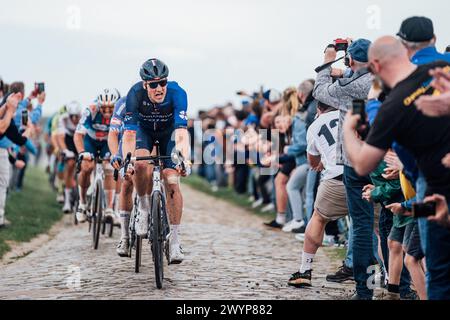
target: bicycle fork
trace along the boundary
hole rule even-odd
[[[168,221],[165,195],[164,188],[161,178],[161,171],[160,167],[156,166],[153,172],[153,189],[151,199],[153,199],[155,194],[160,193],[162,210],[160,211],[162,216],[161,217],[163,226],[162,231],[163,240],[167,240],[170,234],[170,226]],[[154,221],[151,221],[152,226],[153,225]],[[149,229],[152,230],[152,228]]]

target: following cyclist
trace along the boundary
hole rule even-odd
[[[76,216],[77,220],[82,223],[87,220],[86,195],[91,182],[91,174],[95,167],[94,159],[97,152],[104,161],[105,176],[104,185],[106,200],[105,218],[114,219],[113,210],[113,204],[115,189],[113,174],[113,169],[109,163],[110,154],[107,141],[110,126],[110,122],[114,107],[120,96],[119,92],[115,89],[105,89],[97,98],[94,104],[85,110],[76,131],[74,138],[75,145],[81,161],[82,158],[81,169],[78,180],[79,187],[80,201]]]
[[[133,153],[137,157],[143,157],[150,156],[156,141],[160,141],[160,156],[170,156],[175,149],[180,151],[185,158],[189,160],[190,150],[189,135],[187,129],[187,93],[175,82],[168,82],[169,69],[163,62],[157,59],[150,59],[143,64],[140,70],[142,81],[134,85],[130,90],[127,96],[123,143],[123,154]],[[167,205],[171,229],[169,243],[169,263],[178,264],[183,261],[184,255],[180,245],[179,232],[183,206],[183,200],[179,184],[180,176],[186,176],[190,171],[191,163],[186,159],[185,163],[186,170],[182,171],[171,159],[164,161],[163,175],[166,183],[167,199]],[[141,236],[145,236],[148,231],[148,213],[150,209],[151,177],[151,166],[146,162],[136,162],[135,167],[135,185],[139,199],[138,214],[136,218],[136,233]],[[117,157],[116,165],[123,160]]]
[[[133,208],[133,181],[131,177],[126,174],[122,182],[117,181],[117,185],[121,184],[120,188],[119,203],[119,208],[121,231],[121,238],[116,250],[118,255],[121,257],[128,257],[129,247],[129,227],[130,215]],[[111,163],[115,169],[119,170],[120,166],[119,164],[123,158],[122,151],[122,146],[123,128],[126,109],[126,102],[127,96],[123,97],[116,103],[113,115],[111,121],[110,129],[108,139],[108,143],[112,156]]]
[[[79,124],[81,116],[81,107],[79,103],[74,101],[67,105],[67,112],[59,117],[56,138],[56,140],[60,151],[61,149],[65,160],[64,173],[64,178],[65,186],[64,193],[65,197],[63,209],[63,213],[71,213],[71,207],[70,200],[71,194],[71,190],[76,187],[75,176],[74,177],[75,169],[75,160],[77,156],[77,151],[74,142],[74,135],[78,124]]]

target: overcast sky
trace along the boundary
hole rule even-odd
[[[131,86],[139,80],[139,67],[147,58],[158,57],[168,64],[171,72],[170,79],[178,81],[188,92],[190,115],[195,114],[198,110],[231,101],[239,101],[234,92],[240,89],[251,91],[262,85],[279,89],[298,84],[301,80],[315,76],[313,69],[322,62],[324,47],[337,37],[368,38],[372,40],[382,35],[397,33],[402,20],[413,15],[426,15],[434,20],[439,49],[443,50],[450,42],[450,1],[429,0],[425,6],[423,0],[396,1],[386,0],[305,1],[293,0],[92,0],[0,0],[0,23],[2,40],[0,60],[0,75],[6,82],[24,79],[28,92],[35,81],[45,81],[48,95],[44,113],[49,114],[65,103],[75,99],[87,105],[104,87],[116,87],[125,95]]]

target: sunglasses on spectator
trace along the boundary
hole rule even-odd
[[[159,86],[161,86],[163,88],[167,86],[168,80],[166,79],[164,80],[163,80],[156,82],[148,82],[145,84],[151,88],[151,89],[155,89]]]

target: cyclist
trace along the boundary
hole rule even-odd
[[[61,150],[65,159],[64,174],[65,191],[64,189],[65,199],[63,209],[63,213],[70,213],[71,211],[70,199],[71,191],[76,185],[74,177],[75,169],[75,160],[77,155],[77,151],[74,142],[74,134],[81,117],[81,107],[79,103],[74,101],[67,105],[67,112],[59,117],[58,124],[57,134],[56,138],[59,150]]]
[[[98,150],[100,153],[100,157],[104,159],[105,178],[104,185],[106,200],[105,218],[109,218],[113,219],[113,201],[115,189],[113,175],[113,169],[109,163],[108,159],[110,156],[107,140],[109,131],[111,118],[115,104],[120,97],[119,92],[115,89],[105,89],[99,95],[94,103],[84,111],[81,119],[77,127],[74,137],[75,146],[79,155],[79,161],[82,157],[81,170],[78,178],[80,201],[76,216],[77,219],[81,224],[87,220],[86,209],[86,195],[91,182],[91,174],[95,167],[94,158]]]
[[[62,161],[62,156],[61,151],[59,147],[57,139],[58,131],[59,118],[67,112],[67,106],[64,104],[52,118],[50,139],[53,147],[53,154],[51,163],[54,165],[51,172],[55,174],[54,181],[54,186],[57,190],[57,202],[61,204],[64,202],[64,191],[63,187],[64,175],[64,164]]]
[[[160,142],[161,156],[170,156],[174,149],[180,150],[185,159],[189,159],[190,149],[189,135],[187,129],[187,93],[175,82],[168,82],[169,69],[163,62],[157,59],[150,59],[143,64],[140,70],[141,81],[134,85],[130,90],[127,96],[126,107],[126,113],[124,123],[123,154],[134,153],[136,157],[145,156],[150,156],[156,140]],[[190,171],[191,165],[189,161],[185,160],[186,170],[182,171],[172,160],[165,160],[163,175],[165,179],[168,198],[168,210],[171,230],[169,242],[169,259],[171,264],[177,264],[183,261],[184,255],[180,245],[179,234],[179,227],[182,215],[183,201],[179,185],[181,176],[186,176]],[[146,236],[148,229],[148,213],[150,209],[151,167],[147,162],[137,162],[135,166],[135,185],[139,199],[138,214],[136,218],[136,233],[141,236]],[[118,158],[118,162],[122,161]]]
[[[120,224],[121,226],[121,238],[117,248],[117,254],[122,257],[127,257],[129,249],[129,227],[130,215],[133,208],[133,182],[130,176],[125,176],[122,182],[118,181],[117,184],[121,183],[119,199]],[[123,127],[126,110],[126,101],[127,97],[125,96],[118,100],[115,106],[114,113],[112,117],[108,139],[108,143],[112,156],[111,163],[115,169],[119,170],[120,166],[119,161],[123,158],[122,151],[122,145]]]

